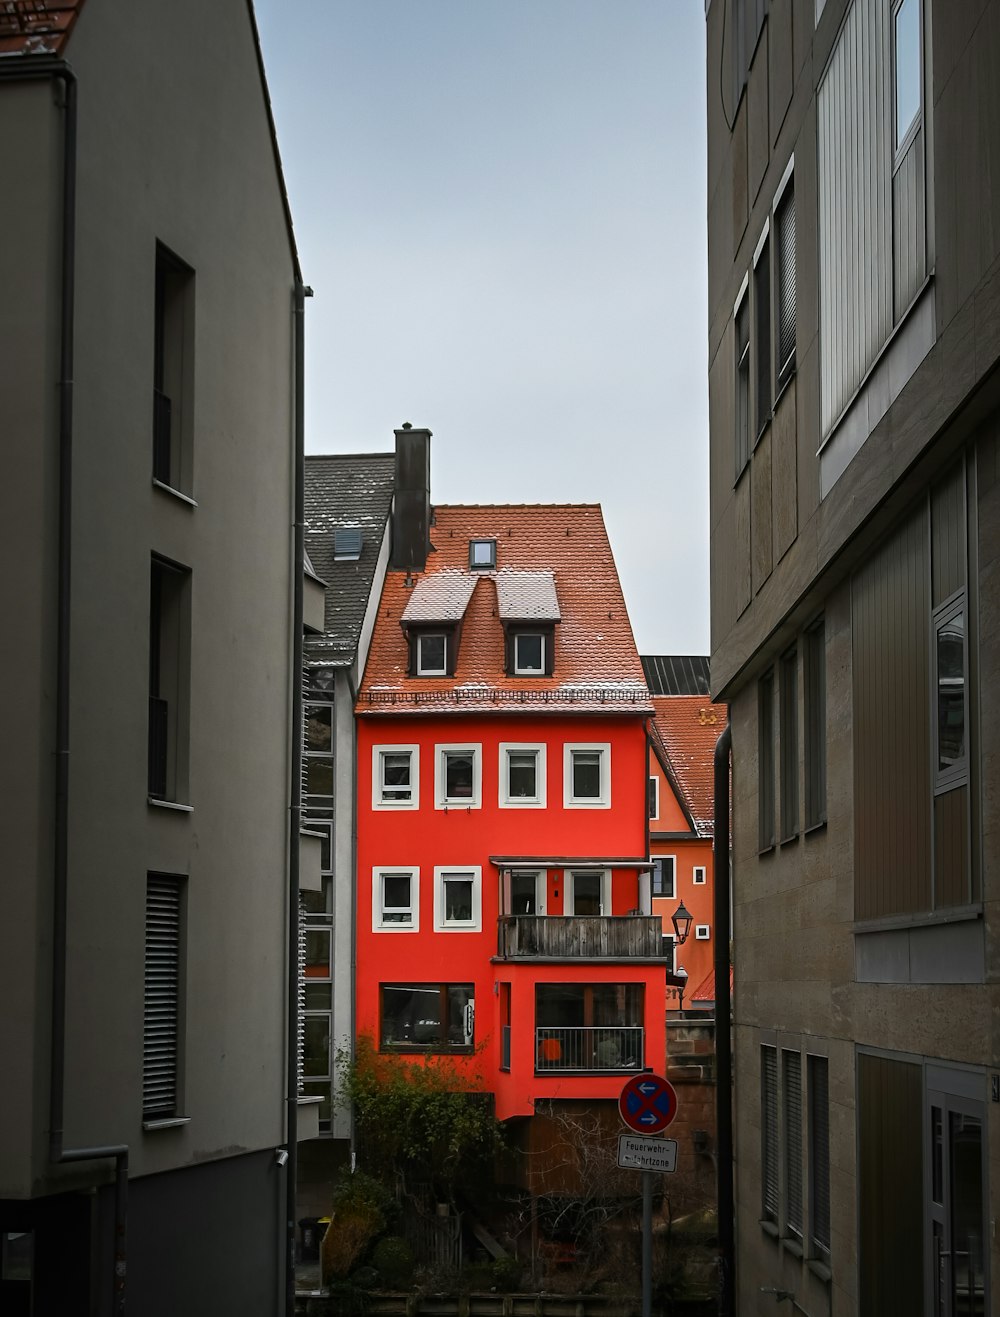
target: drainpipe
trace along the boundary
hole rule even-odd
[[[357,782],[358,764],[357,721],[354,712],[358,694],[348,666],[346,672],[351,704],[352,735],[352,811],[351,850],[351,949],[349,1050],[351,1064],[356,1061],[356,993],[357,971],[357,861],[358,839],[358,803]],[[349,1151],[351,1174],[355,1172],[357,1165],[357,1147],[354,1106],[350,1111]]]
[[[313,291],[297,280],[294,291],[294,358],[295,454],[292,569],[293,595],[291,686],[291,706],[288,925],[287,936],[286,1103],[285,1288],[285,1317],[295,1317],[295,1289],[298,1108],[299,948],[299,899],[302,802],[303,704],[304,480],[304,303]]]
[[[114,1220],[113,1312],[118,1317],[125,1314],[128,1145],[118,1144],[64,1148],[68,871],[70,656],[74,335],[76,167],[77,161],[77,81],[70,67],[61,61],[27,57],[0,63],[0,82],[52,80],[62,82],[64,118],[60,312],[60,357],[58,391],[58,458],[56,670],[52,970],[49,1112],[49,1160],[53,1165],[113,1158],[115,1162]]]
[[[735,1312],[735,1251],[733,1121],[730,958],[731,919],[730,822],[730,773],[731,727],[728,720],[714,750],[714,804],[715,818],[713,851],[714,921],[716,931],[714,954],[716,1015],[717,1195],[721,1277],[719,1317],[732,1317]]]

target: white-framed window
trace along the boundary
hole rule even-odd
[[[439,809],[455,807],[481,808],[481,744],[440,744],[435,747],[435,806]]]
[[[447,658],[448,638],[444,632],[427,632],[416,635],[416,674],[422,676],[440,676],[447,675]]]
[[[546,670],[546,635],[541,632],[516,632],[513,637],[513,665],[514,675],[543,675]]]
[[[648,815],[651,820],[659,818],[659,780],[656,776],[652,775],[648,779]]]
[[[439,866],[434,869],[435,881],[434,928],[438,932],[461,931],[480,931],[482,927],[481,898],[481,866]]]
[[[610,808],[611,798],[610,776],[611,772],[611,743],[577,743],[564,745],[564,804],[566,808]]]
[[[705,885],[706,881],[706,866],[694,866],[692,880],[694,885]]]
[[[606,916],[611,914],[611,871],[591,869],[571,871],[566,874],[565,895],[566,914],[573,916]]]
[[[653,867],[651,875],[651,895],[654,897],[673,898],[675,894],[676,866],[676,855],[661,855],[652,857]]]
[[[494,537],[490,539],[474,539],[469,541],[469,569],[487,570],[496,568],[496,541]]]
[[[377,745],[373,747],[372,776],[372,809],[417,809],[419,804],[419,747],[415,745]]]
[[[419,930],[419,867],[397,866],[381,866],[373,868],[373,931],[406,932]]]
[[[706,924],[697,924],[695,927],[695,936],[696,940],[710,940],[710,925]]]
[[[542,743],[501,743],[499,747],[499,806],[506,808],[543,808],[546,803],[546,746]]]
[[[546,908],[547,872],[522,870],[504,874],[503,893],[504,913],[511,915],[545,915]]]

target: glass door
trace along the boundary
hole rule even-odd
[[[989,1310],[987,1255],[988,1247],[986,1185],[985,1109],[982,1101],[964,1094],[930,1088],[928,1092],[929,1184],[929,1311],[933,1317],[984,1317]],[[954,1087],[969,1088],[962,1080],[973,1077],[955,1071]],[[940,1082],[942,1068],[934,1067],[934,1082]]]

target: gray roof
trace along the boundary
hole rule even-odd
[[[654,695],[706,695],[710,694],[709,679],[709,658],[705,656],[640,656],[649,691]]]
[[[402,614],[403,622],[452,622],[461,620],[478,581],[478,577],[470,573],[452,569],[444,569],[434,574],[421,577],[417,582]]]
[[[521,621],[557,621],[561,619],[553,572],[549,570],[529,571],[502,569],[495,577],[499,616],[502,620]]]
[[[323,638],[309,643],[310,654],[344,666],[354,661],[375,572],[377,558],[389,516],[393,491],[395,457],[392,452],[374,454],[314,456],[305,457],[305,541],[307,556],[316,575],[327,584],[325,607],[325,632]],[[335,561],[334,544],[335,530],[348,526],[361,528],[362,548],[359,559]]]

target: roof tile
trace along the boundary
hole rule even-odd
[[[725,727],[727,718],[727,705],[710,703],[703,695],[671,696],[654,695],[652,701],[655,712],[654,733],[660,740],[700,836],[710,837],[714,835],[714,753],[716,741]]]

